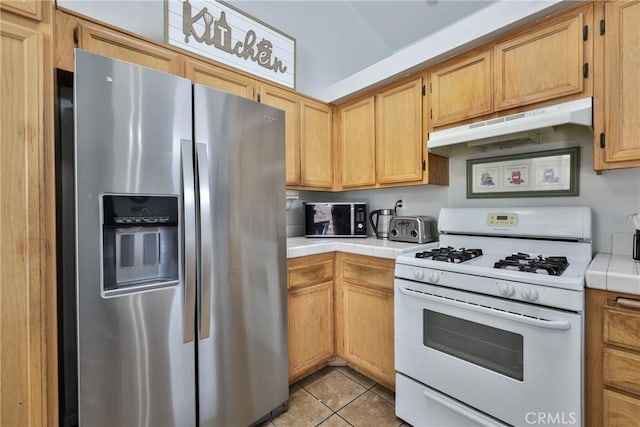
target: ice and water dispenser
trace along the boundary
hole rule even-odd
[[[178,196],[129,195],[102,195],[103,241],[103,295],[108,296],[175,284],[179,281],[179,207]]]

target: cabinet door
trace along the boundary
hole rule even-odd
[[[288,296],[289,365],[289,377],[291,382],[308,372],[321,365],[333,356],[334,352],[333,325],[333,281],[328,281],[316,285],[291,289]]]
[[[607,2],[605,8],[606,32],[603,39],[605,44],[604,97],[605,134],[606,138],[605,159],[608,164],[605,168],[640,166],[640,77],[639,73],[640,67],[640,1],[632,1]],[[596,150],[599,150],[599,141],[596,141]],[[595,135],[598,140],[600,135]]]
[[[11,16],[3,14],[0,24],[0,73],[2,77],[0,125],[0,196],[2,200],[0,211],[0,309],[1,317],[0,340],[0,426],[38,426],[47,424],[43,411],[48,407],[43,393],[47,388],[45,348],[45,303],[47,294],[46,281],[42,278],[46,250],[42,232],[45,228],[41,220],[45,179],[42,170],[44,162],[45,128],[42,121],[47,110],[44,104],[45,87],[43,83],[51,69],[42,65],[45,57],[43,33],[10,23]]]
[[[352,366],[390,388],[395,388],[394,352],[394,305],[393,300],[394,260],[353,254],[338,253],[336,257],[336,282],[337,286],[336,301],[336,336],[337,354],[349,362]]]
[[[604,399],[604,427],[622,427],[637,426],[640,419],[640,400],[609,390],[605,390],[603,395]]]
[[[577,13],[552,24],[498,44],[494,49],[495,110],[501,110],[583,92],[583,60],[584,52],[583,29],[584,18],[583,13]]]
[[[395,381],[394,358],[394,330],[393,295],[391,291],[358,285],[350,282],[345,281],[342,285],[342,307],[341,312],[343,348],[342,358],[369,373],[379,381],[393,388]]]
[[[422,79],[419,78],[391,88],[376,95],[375,101],[376,119],[376,164],[377,182],[382,184],[389,183],[413,182],[422,180]]]
[[[447,63],[431,72],[429,77],[430,87],[430,113],[431,127],[437,127],[442,125],[464,120],[492,112],[492,99],[493,95],[491,65],[491,50],[451,63]]]
[[[192,59],[187,59],[185,65],[185,71],[184,76],[196,83],[200,84],[228,93],[250,99],[254,99],[255,85],[254,80],[240,74],[216,66]]]
[[[6,10],[39,21],[41,21],[43,17],[42,10],[42,0],[3,0],[0,4],[0,9]]]
[[[83,22],[78,25],[78,47],[91,52],[143,66],[178,75],[181,71],[179,64],[179,55],[171,50],[163,48],[152,43],[129,37],[117,32],[91,24]]]
[[[362,100],[338,107],[339,121],[339,137],[341,173],[341,181],[342,187],[353,187],[375,185],[375,120],[374,97],[370,96]]]
[[[260,102],[285,111],[285,140],[286,152],[285,156],[286,166],[286,185],[299,185],[301,177],[300,174],[300,149],[299,128],[300,124],[299,107],[299,96],[287,91],[282,90],[272,86],[262,85],[259,90],[260,96]]]
[[[333,184],[333,150],[332,127],[332,111],[329,105],[302,98],[300,109],[300,163],[301,185],[305,187],[322,188],[331,188]]]

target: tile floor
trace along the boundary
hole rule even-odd
[[[395,394],[391,391],[360,374],[348,367],[327,367],[291,386],[290,391],[289,408],[287,412],[261,425],[265,427],[297,427],[310,426],[333,427],[351,426],[360,427],[395,427],[408,425],[395,416]]]

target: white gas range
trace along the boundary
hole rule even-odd
[[[404,254],[397,258],[395,273],[395,324],[396,414],[409,423],[421,426],[500,425],[581,425],[583,408],[583,319],[585,273],[592,256],[591,237],[591,212],[587,207],[528,208],[446,208],[441,210],[439,220],[440,242],[430,250]]]

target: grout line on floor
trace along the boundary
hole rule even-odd
[[[363,388],[364,391],[336,410],[328,406],[324,401],[317,397],[314,393],[298,382],[296,384],[303,390],[332,412],[327,417],[323,418],[320,422],[316,424],[316,427],[325,422],[334,415],[336,415],[351,427],[355,427],[356,426],[338,413],[360,398],[367,394],[367,392],[371,392],[376,396],[385,401],[395,406],[395,403],[389,400],[374,390],[375,386],[379,385],[383,388],[388,390],[386,387],[372,379],[373,384],[368,387],[346,374],[336,367],[331,367],[331,371],[336,371],[354,383]],[[315,384],[315,381],[308,384],[308,385]],[[271,424],[275,426],[275,424],[271,419]],[[405,424],[404,420],[398,419]],[[358,371],[353,371],[361,375]]]
[[[319,402],[326,407],[333,413],[331,414],[335,413],[335,411],[325,403],[325,402],[315,395],[309,390],[302,386],[300,386],[301,388],[302,389],[308,393]],[[323,422],[327,419],[325,419],[321,421]],[[330,414],[329,418],[331,416]]]
[[[354,424],[353,424],[350,422],[345,418],[336,412],[335,415],[336,415],[344,421],[350,426],[355,427]]]
[[[367,391],[372,389],[378,383],[374,382],[376,381],[370,380],[373,381],[373,384],[367,387],[367,386],[361,383],[355,379],[349,376],[343,372],[339,369],[334,369],[342,375],[349,379],[353,381],[367,390]],[[359,375],[363,375],[361,374],[354,370],[354,372],[358,373]],[[346,366],[347,368],[349,367],[347,366]]]
[[[303,389],[311,395],[326,407],[330,409],[334,414],[337,414],[337,412],[343,409],[357,399],[365,394],[369,390],[367,389],[357,396],[339,408],[339,409],[335,410],[327,405],[327,404],[315,395],[309,390],[301,386],[302,390]],[[356,383],[364,388],[365,387],[356,382]],[[355,382],[353,379],[349,378],[351,380]]]

